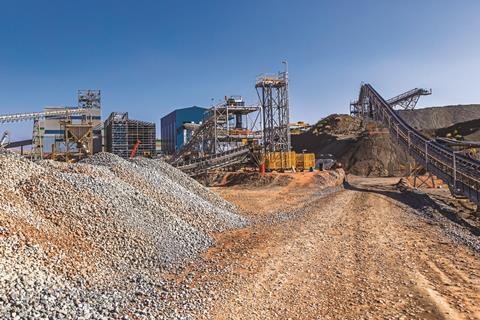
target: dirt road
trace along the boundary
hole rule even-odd
[[[209,262],[227,270],[218,280],[221,296],[213,302],[208,318],[221,319],[480,319],[480,255],[444,230],[448,227],[401,202],[402,196],[387,179],[382,181],[360,180],[353,183],[351,188],[322,198],[301,199],[303,206],[293,217],[278,219],[248,229],[236,231],[218,236],[218,246],[209,251],[207,258]],[[254,193],[226,190],[224,196],[240,204],[246,212],[264,214],[266,209],[253,200]],[[271,202],[283,193],[274,191],[272,196],[265,200]],[[264,193],[258,193],[257,198],[264,197]]]

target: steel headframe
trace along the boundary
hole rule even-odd
[[[275,76],[262,75],[257,78],[256,85],[256,90],[262,107],[263,117],[263,145],[264,153],[277,152],[283,161],[284,157],[283,154],[290,151],[291,147],[289,124],[289,109],[288,86],[288,72],[284,71]]]

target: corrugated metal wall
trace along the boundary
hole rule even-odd
[[[182,127],[184,123],[191,123],[189,122],[199,123],[203,121],[204,113],[207,109],[200,107],[194,106],[187,108],[179,109],[175,110],[161,119],[161,131],[162,149],[165,154],[173,154],[177,150],[181,148],[184,142],[184,133]]]
[[[161,135],[162,151],[166,154],[171,154],[175,152],[176,134],[175,136],[176,118],[175,120],[176,115],[175,111],[169,114],[161,119]]]

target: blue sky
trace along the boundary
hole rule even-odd
[[[287,59],[289,63],[291,119],[313,122],[331,113],[347,113],[350,99],[355,98],[361,81],[370,82],[386,98],[415,87],[433,88],[433,96],[421,98],[421,106],[469,103],[480,103],[480,1],[368,1],[228,1],[79,1],[59,0],[1,1],[0,13],[0,113],[38,111],[48,105],[75,105],[76,89],[102,89],[103,117],[114,111],[128,111],[132,118],[156,122],[159,128],[159,118],[175,108],[194,105],[207,106],[212,98],[221,99],[224,95],[239,94],[254,104],[257,100],[254,84],[256,75],[278,71],[283,68],[281,61]],[[29,137],[31,124],[4,126],[12,130],[15,138]]]

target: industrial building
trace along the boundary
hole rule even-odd
[[[188,141],[196,127],[198,127],[204,120],[204,114],[207,109],[196,106],[186,108],[178,109],[161,118],[161,132],[162,150],[164,154],[173,154],[178,150]]]
[[[112,112],[104,124],[105,146],[105,151],[115,154],[123,158],[128,158],[134,155],[138,155],[146,157],[154,157],[156,154],[156,128],[155,123],[146,122],[137,120],[128,119],[128,113]]]
[[[68,161],[82,158],[89,155],[102,151],[101,112],[101,101],[100,90],[78,90],[78,107],[45,107],[44,112],[45,116],[42,118],[34,118],[32,145],[32,156],[37,159],[48,158]]]

